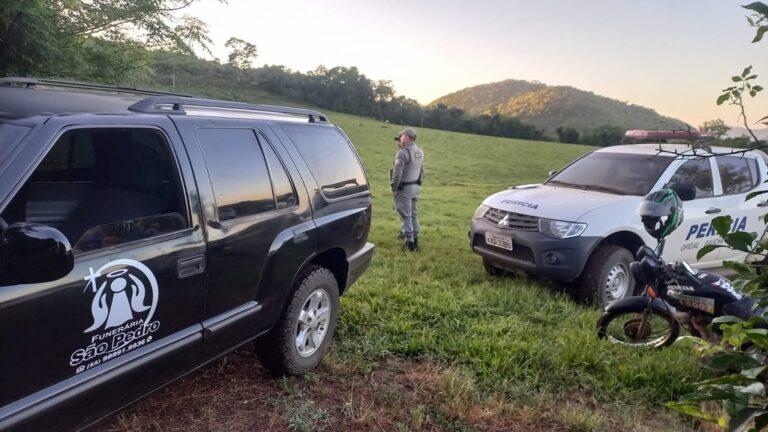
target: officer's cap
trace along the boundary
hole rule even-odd
[[[406,128],[401,131],[394,137],[395,141],[398,141],[402,135],[405,135],[415,140],[417,137],[416,131],[412,128]]]

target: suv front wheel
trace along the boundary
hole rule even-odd
[[[595,250],[589,259],[580,282],[580,297],[588,302],[604,306],[615,300],[633,296],[635,288],[635,281],[630,269],[630,263],[634,260],[631,252],[625,248],[615,245],[602,245]]]
[[[300,275],[295,284],[295,288],[280,320],[266,337],[257,342],[257,353],[263,365],[277,375],[301,375],[318,365],[327,350],[335,331],[338,319],[340,305],[338,284],[332,272],[325,268],[317,266],[311,266]]]

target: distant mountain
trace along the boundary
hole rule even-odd
[[[518,80],[508,80],[466,88],[441,97],[432,102],[430,106],[441,104],[462,109],[472,114],[480,114],[497,112],[503,115],[516,117],[525,122],[536,126],[553,136],[557,127],[565,126],[574,128],[586,133],[595,128],[606,125],[614,125],[629,129],[656,129],[658,121],[662,121],[660,128],[665,129],[687,128],[686,123],[680,120],[663,116],[651,109],[609,98],[568,86],[550,86],[537,82]]]

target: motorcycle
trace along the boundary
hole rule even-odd
[[[642,216],[647,229],[659,242],[655,250],[643,245],[634,256],[636,260],[629,265],[637,287],[643,287],[640,295],[617,300],[607,306],[597,324],[598,337],[606,339],[614,343],[631,346],[659,348],[669,346],[678,338],[681,326],[685,327],[691,335],[716,343],[723,336],[717,324],[710,326],[715,318],[728,315],[746,319],[763,312],[755,308],[755,302],[737,291],[728,279],[712,273],[695,271],[687,262],[666,263],[662,257],[666,237],[682,223],[682,205],[674,190],[667,189],[647,196],[643,205],[638,208],[638,214]]]

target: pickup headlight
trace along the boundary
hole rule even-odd
[[[473,214],[473,219],[480,219],[484,217],[487,212],[490,208],[490,207],[481,204],[475,211],[474,216]]]
[[[581,236],[580,235],[587,229],[587,224],[547,219],[541,218],[539,222],[539,231],[553,238],[563,239]]]

